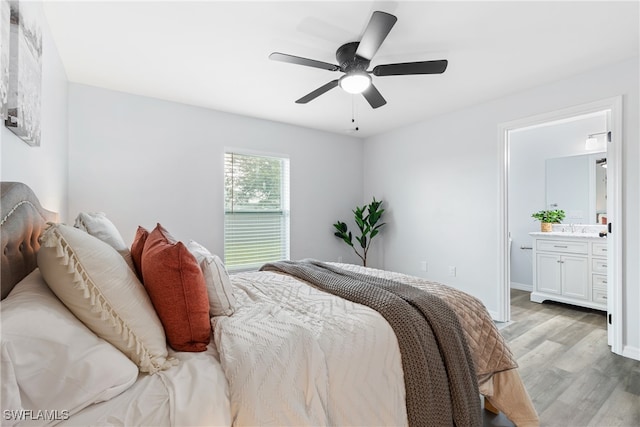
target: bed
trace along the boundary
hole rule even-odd
[[[55,214],[43,209],[33,192],[24,183],[1,183],[2,288],[2,425],[482,425],[480,405],[501,411],[518,426],[538,425],[538,418],[517,371],[517,364],[480,301],[462,292],[412,276],[357,266],[308,260],[267,264],[259,271],[227,275],[221,260],[196,242],[177,242],[159,225],[150,231],[140,227],[131,245],[126,245],[106,217],[79,214],[74,227],[58,223]],[[180,260],[179,295],[173,285],[167,287],[174,255]],[[399,310],[395,300],[402,300],[409,305]]]

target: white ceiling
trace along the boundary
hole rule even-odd
[[[45,1],[44,12],[70,81],[244,115],[362,137],[378,134],[436,115],[474,105],[639,55],[639,2],[589,1],[542,2],[500,1],[424,1],[371,2],[305,1],[194,1]],[[450,65],[443,75],[372,77],[388,104],[373,111],[361,95],[352,96],[336,88],[303,106],[293,101],[338,77],[341,73],[268,60],[269,53],[276,51],[336,64],[335,51],[344,42],[358,41],[375,9],[395,14],[399,19],[372,62],[371,68],[377,64],[438,59],[448,59]],[[351,119],[354,110],[359,131],[353,133]]]

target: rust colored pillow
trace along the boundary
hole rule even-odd
[[[131,255],[133,262],[138,278],[142,281],[142,270],[141,263],[144,246],[147,238],[149,234],[149,231],[142,227],[138,226],[135,237],[130,249]]]
[[[178,242],[158,223],[147,237],[142,255],[142,266],[143,282],[165,331],[169,345],[175,350],[195,352],[204,351],[210,341],[211,333],[208,296],[204,276],[194,256],[190,253],[182,242]]]

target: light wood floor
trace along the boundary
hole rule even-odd
[[[640,426],[640,362],[625,358],[611,353],[607,341],[606,318],[604,312],[551,302],[541,304],[529,302],[529,292],[511,290],[512,322],[500,329],[519,363],[520,374],[538,412],[542,426]],[[512,426],[502,415],[497,417],[485,412],[484,426]]]

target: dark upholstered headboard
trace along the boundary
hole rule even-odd
[[[1,298],[4,299],[15,285],[37,267],[37,252],[40,247],[38,239],[46,227],[48,221],[57,221],[58,215],[43,208],[34,193],[27,185],[17,182],[1,182],[0,187],[0,234],[2,254],[0,267],[1,281]]]

